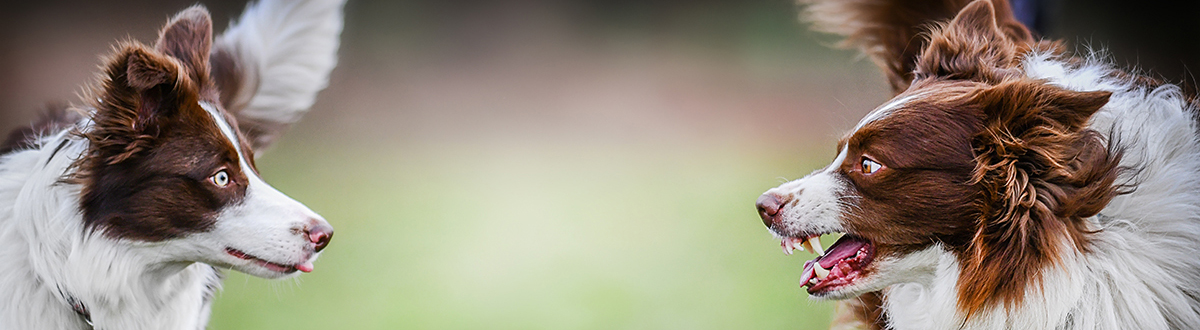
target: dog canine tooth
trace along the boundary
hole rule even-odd
[[[820,242],[820,235],[809,236],[805,243],[805,247],[807,247],[813,252],[820,256],[824,256],[825,252]]]
[[[824,280],[830,273],[830,271],[826,269],[825,269],[818,263],[814,263],[814,272],[817,278]]]

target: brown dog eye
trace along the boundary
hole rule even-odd
[[[230,180],[229,176],[226,170],[222,170],[210,177],[210,181],[215,185],[219,187],[225,187],[229,184]]]
[[[868,174],[872,174],[876,172],[882,168],[882,165],[868,158],[864,158],[861,165],[863,173]]]

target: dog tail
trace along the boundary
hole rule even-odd
[[[839,47],[857,49],[872,59],[885,73],[894,93],[903,92],[912,81],[915,62],[928,37],[923,36],[935,23],[947,21],[955,16],[971,0],[798,0],[803,6],[802,19],[812,24],[814,30],[843,36]],[[1006,0],[992,0],[998,10],[1010,10]]]
[[[330,72],[336,64],[339,38],[343,25],[342,9],[346,0],[262,0],[248,6],[242,16],[217,38],[211,56],[211,73],[220,91],[223,107],[235,115],[243,132],[251,142],[257,153],[273,142],[287,127],[299,120],[314,102],[317,93],[327,86]]]

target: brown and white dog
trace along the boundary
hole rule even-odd
[[[761,217],[789,254],[795,246],[807,246],[820,255],[805,264],[800,284],[816,299],[846,299],[839,322],[871,328],[916,329],[1200,329],[1200,141],[1197,137],[1197,99],[1176,86],[1115,68],[1096,53],[1070,54],[1060,42],[1038,40],[1014,18],[1006,1],[808,0],[807,16],[818,29],[847,37],[845,45],[859,48],[883,68],[896,96],[868,114],[838,142],[836,158],[829,166],[765,192],[756,202]],[[814,238],[833,232],[843,235],[825,252]]]
[[[262,150],[310,107],[335,64],[342,22],[342,0],[266,0],[249,6],[243,16],[222,35],[215,38],[209,13],[199,6],[182,11],[167,23],[152,46],[132,41],[119,43],[102,68],[101,81],[86,93],[83,105],[57,111],[0,146],[0,285],[0,329],[203,329],[207,325],[213,293],[219,287],[222,267],[266,278],[281,278],[312,271],[313,263],[334,234],[331,226],[317,214],[263,182],[254,165],[255,150]]]

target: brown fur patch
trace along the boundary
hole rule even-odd
[[[977,83],[963,82],[919,81],[913,88],[923,96],[915,99],[885,118],[866,124],[847,140],[847,156],[839,170],[852,184],[860,198],[854,211],[846,216],[848,229],[853,233],[870,239],[879,255],[898,254],[919,250],[938,240],[952,245],[965,243],[970,236],[962,232],[964,219],[977,218],[977,209],[971,205],[976,189],[966,184],[971,179],[974,155],[969,144],[971,136],[982,128],[982,119],[965,96],[978,87]],[[864,174],[860,166],[865,157],[885,165],[875,174]]]
[[[201,101],[217,104],[215,89],[207,81],[207,56],[211,42],[211,23],[204,8],[192,7],[173,18],[164,28],[154,50],[136,42],[124,42],[108,60],[101,85],[93,91],[93,127],[81,135],[89,141],[89,150],[75,165],[76,171],[71,181],[84,185],[81,202],[85,223],[92,228],[100,228],[111,237],[149,241],[159,241],[210,229],[220,208],[242,201],[248,180],[238,163],[241,156],[218,127],[213,117],[199,105]],[[218,171],[227,171],[231,184],[223,187],[215,185],[210,179]],[[230,127],[236,130],[236,122],[229,121]]]
[[[980,188],[978,206],[982,209],[974,236],[965,254],[961,255],[962,271],[959,283],[959,307],[969,315],[991,304],[1002,302],[1010,306],[1020,302],[1027,289],[1039,282],[1041,271],[1055,266],[1065,247],[1086,252],[1089,230],[1084,219],[1098,213],[1119,192],[1115,183],[1119,170],[1120,152],[1110,152],[1104,139],[1100,134],[1085,127],[1089,117],[1109,100],[1110,92],[1074,92],[1047,85],[1039,81],[1024,79],[1005,82],[979,92],[975,97],[987,116],[985,129],[972,139],[977,164],[971,182]]]

